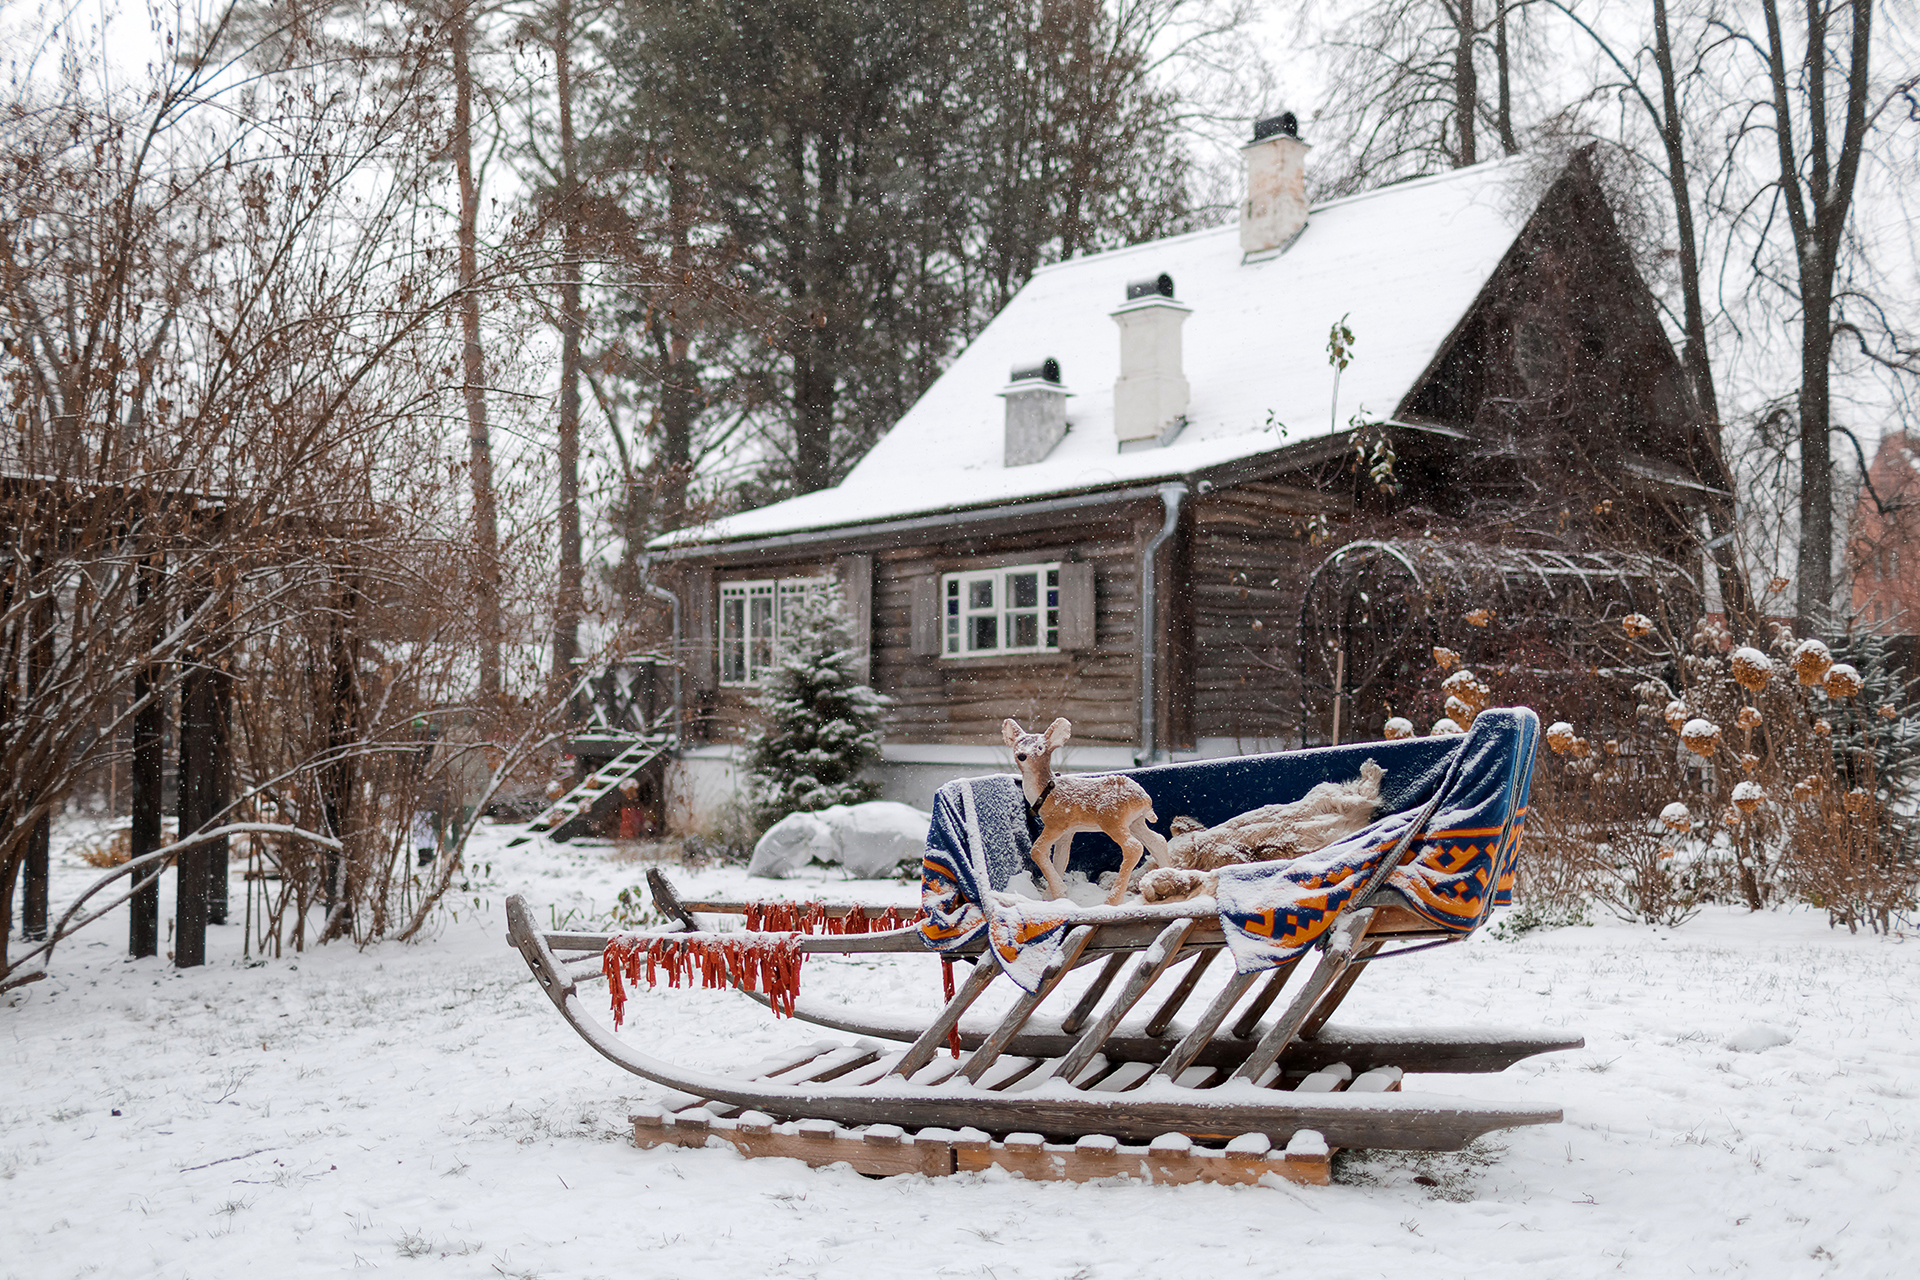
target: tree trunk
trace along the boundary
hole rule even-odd
[[[1665,156],[1670,195],[1675,216],[1683,310],[1682,363],[1700,415],[1699,427],[1716,468],[1716,476],[1702,477],[1733,492],[1736,482],[1725,458],[1716,389],[1705,328],[1700,268],[1683,123],[1678,102],[1678,79],[1673,60],[1670,27],[1665,0],[1653,0],[1655,59],[1661,82],[1661,107],[1655,122]],[[1723,606],[1729,618],[1742,621],[1748,628],[1758,624],[1746,579],[1739,569],[1737,553],[1729,541],[1709,551],[1720,587]],[[1731,503],[1711,502],[1707,508],[1712,542],[1737,531]]]
[[[142,665],[134,676],[132,695],[136,703],[146,700],[146,705],[134,714],[131,729],[130,791],[131,799],[130,857],[137,859],[160,847],[162,822],[163,676],[156,662]],[[153,870],[150,882],[135,892],[130,904],[129,951],[134,958],[157,955],[159,940],[159,870]],[[157,556],[153,564],[140,566],[136,590],[136,619],[153,627],[148,652],[157,652],[164,638],[164,617],[155,598],[159,593],[161,562]]]
[[[686,311],[690,291],[685,291],[693,268],[690,235],[693,205],[690,179],[678,161],[670,161],[667,167],[668,199],[668,228],[672,285],[662,361],[658,466],[660,490],[659,510],[662,529],[675,529],[684,525],[692,465],[692,430],[697,411],[698,377],[689,356],[691,323]]]
[[[1457,139],[1456,167],[1470,166],[1477,162],[1475,134],[1477,104],[1477,80],[1473,57],[1476,31],[1472,0],[1456,0],[1456,34],[1454,68],[1455,116]]]
[[[562,175],[560,198],[563,250],[560,310],[562,341],[557,457],[558,467],[559,578],[552,638],[552,688],[555,696],[563,696],[574,681],[584,597],[579,489],[580,362],[583,325],[581,273],[585,251],[572,109],[571,0],[558,0],[553,13],[553,49],[555,57]]]
[[[1830,380],[1835,280],[1866,132],[1872,0],[1843,0],[1844,8],[1808,3],[1803,75],[1797,83],[1788,70],[1777,0],[1763,0],[1774,133],[1779,160],[1779,185],[1793,239],[1802,314],[1800,389],[1798,395],[1801,479],[1796,611],[1803,632],[1828,623],[1832,599],[1832,505]],[[1851,17],[1850,45],[1844,65],[1846,97],[1843,132],[1836,151],[1830,136],[1826,82],[1829,58],[1840,56],[1829,39],[1832,18],[1843,11]],[[1796,151],[1790,95],[1797,91],[1804,95],[1808,130],[1805,177]]]
[[[1801,488],[1799,498],[1800,532],[1796,571],[1798,587],[1796,610],[1803,633],[1830,622],[1827,616],[1832,596],[1833,496],[1829,385],[1832,333],[1830,284],[1832,267],[1803,262],[1801,289],[1803,321],[1799,394]]]
[[[480,334],[480,301],[477,290],[477,238],[478,194],[472,161],[472,78],[468,60],[472,20],[463,0],[457,0],[450,31],[455,98],[453,150],[460,197],[458,228],[458,278],[462,332],[463,388],[468,427],[470,479],[474,511],[477,569],[474,591],[479,637],[479,676],[482,699],[496,702],[502,692],[499,545],[490,442],[485,395],[486,374]]]
[[[1496,52],[1498,84],[1497,119],[1501,142],[1505,155],[1512,156],[1520,151],[1512,124],[1509,45],[1507,24],[1509,8],[1507,0],[1497,0],[1499,5],[1496,20]]]

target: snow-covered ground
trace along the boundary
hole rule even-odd
[[[994,1175],[879,1180],[717,1150],[635,1150],[625,1116],[659,1090],[599,1059],[562,1024],[504,942],[503,899],[521,891],[554,919],[607,907],[642,871],[593,846],[504,848],[508,828],[484,832],[472,857],[492,869],[428,943],[357,950],[336,945],[250,967],[241,962],[239,927],[215,928],[204,969],[177,973],[163,959],[125,960],[125,918],[107,920],[60,952],[55,976],[0,1001],[0,1277],[314,1277],[373,1267],[403,1275],[588,1277],[929,1276],[1033,1277],[1296,1276],[1887,1276],[1911,1274],[1920,1240],[1920,1199],[1910,1182],[1920,1110],[1920,941],[1831,933],[1817,914],[1713,911],[1674,931],[1604,923],[1503,941],[1490,937],[1371,973],[1343,1009],[1342,1022],[1499,1023],[1579,1029],[1588,1047],[1523,1063],[1499,1076],[1408,1077],[1407,1088],[1564,1105],[1566,1123],[1493,1135],[1462,1154],[1343,1156],[1331,1188],[1036,1184]],[[818,1035],[726,992],[640,991],[625,1034],[687,1064],[736,1068]],[[938,970],[927,961],[817,958],[805,970],[805,992],[858,1006],[933,1010]],[[910,901],[907,884],[757,882],[757,892]],[[676,872],[691,895],[746,892],[741,871]],[[55,908],[95,872],[57,857]]]

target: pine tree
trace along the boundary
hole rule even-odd
[[[880,757],[886,699],[855,679],[845,625],[837,600],[828,593],[808,594],[782,614],[783,652],[754,701],[764,723],[748,740],[749,786],[759,820],[769,825],[792,813],[866,801],[877,796],[878,785],[859,776],[864,767]]]
[[[1854,665],[1864,682],[1860,693],[1843,702],[1831,703],[1829,717],[1833,724],[1833,748],[1850,784],[1872,789],[1890,823],[1893,847],[1911,857],[1914,828],[1910,817],[1916,793],[1920,791],[1920,719],[1910,713],[1906,691],[1908,673],[1897,664],[1885,637],[1866,631],[1850,633],[1832,647],[1834,660]]]

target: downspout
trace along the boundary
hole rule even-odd
[[[678,595],[651,581],[650,572],[653,557],[651,553],[643,553],[640,560],[641,586],[646,593],[667,602],[671,610],[671,631],[674,661],[670,677],[672,710],[670,743],[677,746],[681,737],[683,698],[683,637],[681,603]]]
[[[1158,575],[1156,571],[1156,557],[1162,547],[1177,529],[1182,505],[1190,490],[1185,482],[1162,484],[1157,492],[1165,510],[1162,528],[1147,542],[1141,554],[1138,624],[1140,628],[1140,736],[1136,762],[1143,765],[1154,763],[1162,753],[1157,742],[1155,705],[1156,701]]]

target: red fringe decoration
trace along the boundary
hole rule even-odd
[[[705,989],[735,988],[766,993],[776,1016],[792,1016],[799,989],[800,970],[804,958],[794,933],[755,933],[739,935],[696,935],[613,938],[603,953],[603,973],[608,978],[615,1029],[622,1025],[627,997],[626,982],[656,984],[661,970],[672,987],[699,985]]]
[[[918,921],[923,915],[916,909],[904,916],[900,907],[873,908],[855,904],[848,907],[844,915],[829,915],[826,906],[816,901],[794,902],[768,901],[747,903],[744,910],[746,929],[751,932],[789,932],[813,935],[857,935],[898,929]]]
[[[955,985],[953,973],[953,960],[942,959],[943,990],[946,1004],[951,1005],[955,995]],[[948,1032],[948,1042],[953,1059],[958,1059],[961,1052],[961,1041],[956,1022]]]

